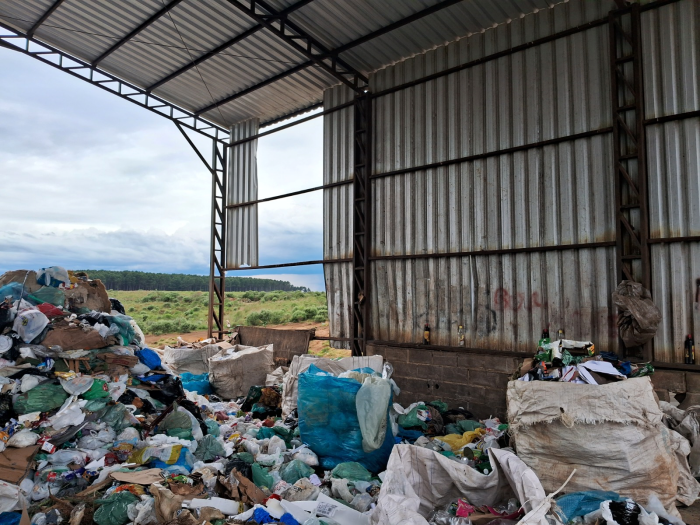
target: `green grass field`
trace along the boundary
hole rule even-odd
[[[127,314],[135,319],[146,335],[157,335],[177,333],[185,333],[207,329],[208,292],[115,291],[111,289],[109,295],[120,300],[124,306]],[[248,325],[261,326],[303,322],[326,323],[328,318],[326,296],[324,292],[248,292],[226,292],[225,321],[233,327],[240,325]]]

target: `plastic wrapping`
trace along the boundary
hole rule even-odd
[[[356,462],[339,463],[331,472],[331,476],[335,478],[342,478],[351,481],[370,481],[372,478],[372,474],[362,465]]]
[[[342,462],[357,461],[373,472],[381,472],[385,467],[394,444],[393,434],[387,432],[382,447],[368,454],[363,450],[361,429],[357,414],[356,397],[362,385],[352,379],[338,378],[311,365],[308,371],[299,375],[299,387],[298,403],[300,439],[318,455],[322,468],[331,469]],[[389,409],[391,398],[386,408],[387,428],[389,424]]]
[[[252,479],[255,484],[256,485],[261,488],[267,488],[271,490],[274,486],[274,482],[273,477],[269,474],[267,470],[263,468],[260,464],[254,463],[251,468],[252,470]]]
[[[290,484],[294,484],[300,479],[308,477],[314,473],[313,469],[301,461],[295,459],[282,466],[280,473],[281,479]]]
[[[161,369],[162,365],[161,360],[158,354],[154,351],[148,348],[144,348],[136,351],[135,355],[139,358],[140,362],[149,367],[151,370],[156,369]]]
[[[389,402],[391,398],[391,386],[388,380],[370,376],[365,379],[356,396],[356,407],[358,420],[361,430],[363,451],[369,453],[380,448],[385,439],[388,425],[387,411],[386,407],[390,406]]]
[[[213,390],[209,381],[209,374],[207,373],[196,375],[186,372],[180,375],[184,390],[198,393],[198,394],[203,395],[214,394]]]
[[[207,462],[211,461],[218,457],[225,457],[225,451],[223,445],[219,442],[215,436],[207,435],[200,441],[199,441],[197,449],[194,455],[199,460]]]
[[[129,522],[128,509],[129,505],[138,503],[139,499],[128,491],[123,491],[111,494],[108,498],[94,501],[100,506],[94,514],[93,520],[99,525],[123,525]]]
[[[19,312],[14,320],[13,329],[19,336],[23,342],[30,343],[43,333],[49,322],[48,318],[40,311],[32,308]]]
[[[37,386],[25,393],[19,395],[14,404],[14,410],[19,414],[26,414],[34,412],[46,412],[60,407],[68,397],[68,395],[60,384],[55,384],[48,382]]]

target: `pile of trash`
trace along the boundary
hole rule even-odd
[[[524,360],[523,364],[513,379],[524,381],[558,381],[582,384],[590,384],[597,385],[632,378],[648,376],[654,373],[654,367],[649,363],[637,364],[621,360],[618,355],[612,352],[596,352],[595,346],[592,342],[561,339],[550,341],[549,330],[544,330],[533,358]]]
[[[300,354],[281,365],[272,345],[242,346],[234,332],[226,341],[208,340],[157,349],[148,349],[140,329],[98,281],[55,267],[35,272],[9,272],[0,278],[0,497],[0,524],[215,525],[230,523],[305,525],[360,525],[398,523],[406,525],[511,525],[518,522],[537,525],[606,523],[630,525],[679,524],[678,518],[667,512],[674,497],[661,484],[680,479],[686,470],[676,466],[673,480],[660,476],[646,484],[648,471],[633,473],[646,487],[661,487],[658,502],[633,489],[596,493],[581,489],[592,480],[567,479],[569,494],[558,498],[559,474],[543,472],[539,445],[545,432],[567,432],[557,405],[546,428],[537,427],[538,419],[528,420],[533,400],[566,398],[535,393],[532,387],[567,388],[566,383],[509,383],[509,425],[494,417],[479,419],[467,410],[436,400],[403,406],[394,401],[401,391],[393,379],[393,367],[380,356],[354,357],[335,360]],[[663,426],[661,409],[637,405],[628,410],[644,412],[646,433],[635,433],[641,441],[626,448],[654,452],[661,445],[650,436]],[[650,386],[629,381],[596,387],[599,396],[649,402]],[[668,408],[667,424],[697,437],[696,411],[681,415]],[[669,429],[676,447],[652,458],[667,471],[684,454],[683,437]],[[607,387],[643,388],[635,395],[607,394]],[[616,429],[598,428],[608,446]],[[686,478],[685,503],[694,488]],[[635,424],[634,420],[620,418],[620,424]],[[581,414],[581,421],[597,419]],[[550,407],[539,407],[545,416]]]

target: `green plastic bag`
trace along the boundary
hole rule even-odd
[[[170,437],[175,437],[179,439],[188,440],[190,441],[193,440],[193,435],[191,429],[175,428],[174,429],[170,429],[166,431],[166,435]]]
[[[448,409],[448,404],[440,400],[436,400],[429,403],[427,404],[437,409],[441,414],[447,411]]]
[[[130,521],[127,511],[128,506],[139,501],[139,499],[128,491],[121,491],[123,492],[114,493],[105,499],[99,499],[94,502],[100,506],[94,514],[93,519],[98,525],[124,525]]]
[[[271,490],[273,488],[274,480],[272,476],[268,472],[268,471],[257,463],[253,463],[252,468],[252,475],[253,481],[255,485],[261,488],[267,488]]]
[[[477,429],[486,427],[478,421],[470,420],[462,420],[446,425],[445,430],[445,434],[457,434],[461,435],[466,432],[471,432]]]
[[[372,478],[372,474],[362,465],[356,462],[345,462],[337,465],[331,472],[331,476],[335,478],[340,478],[347,479],[350,481],[370,481]]]
[[[207,462],[211,461],[217,457],[224,457],[226,453],[223,446],[214,435],[208,435],[198,442],[198,446],[194,454],[196,458],[202,461]]]
[[[295,459],[284,465],[280,470],[280,475],[283,480],[292,485],[300,479],[310,477],[314,472],[314,470],[303,462]]]
[[[215,421],[211,419],[207,419],[205,422],[207,429],[207,433],[216,437],[220,436],[220,428],[219,424]]]
[[[101,420],[114,430],[118,434],[126,428],[133,426],[129,417],[128,418],[129,413],[128,409],[121,403],[114,404],[116,405],[108,407],[106,413],[101,418]]]
[[[234,455],[233,457],[241,460],[245,462],[250,465],[251,465],[256,462],[255,461],[254,457],[251,453],[245,452],[241,452],[239,453]]]
[[[105,408],[109,400],[103,398],[101,399],[97,399],[88,401],[84,407],[86,411],[92,412],[96,412]]]
[[[168,435],[173,435],[185,432],[186,430],[191,436],[192,430],[192,422],[189,416],[186,414],[177,410],[177,405],[175,405],[174,409],[164,418],[158,426],[158,433],[165,433]]]
[[[264,439],[268,439],[276,435],[276,434],[272,428],[267,427],[263,427],[261,428],[260,428],[257,434],[256,439],[260,440]]]
[[[57,385],[49,382],[38,385],[29,391],[19,395],[13,406],[15,411],[21,415],[36,412],[46,412],[60,407],[69,396],[60,384]]]
[[[90,389],[81,396],[83,399],[90,400],[105,398],[109,397],[108,388],[105,381],[99,379],[95,379]]]
[[[28,295],[28,299],[38,304],[44,303],[48,303],[58,307],[63,307],[65,302],[65,295],[64,291],[57,288],[44,286],[35,292]]]
[[[426,430],[428,426],[425,422],[420,420],[418,417],[418,410],[427,410],[427,407],[424,405],[417,405],[407,414],[399,415],[398,420],[398,424],[404,428],[409,428],[420,427],[424,430]]]

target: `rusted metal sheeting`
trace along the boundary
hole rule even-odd
[[[684,363],[684,342],[686,334],[694,334],[696,340],[700,335],[700,295],[700,287],[698,281],[700,277],[700,242],[683,242],[681,243],[653,244],[651,248],[652,264],[652,295],[655,303],[662,312],[662,320],[654,342],[654,357],[657,362]]]
[[[700,235],[700,117],[649,126],[647,131],[651,238],[666,238],[694,236]],[[656,244],[652,245],[652,296],[662,312],[663,320],[654,342],[655,361],[682,363],[684,357],[683,342],[687,333],[700,334],[700,301],[698,281],[700,277],[700,242],[691,242]]]
[[[425,322],[430,324],[432,345],[458,346],[458,325],[464,326],[467,347],[496,350],[531,351],[543,328],[549,327],[552,333],[563,327],[568,338],[591,340],[602,350],[615,348],[617,343],[616,311],[611,299],[611,291],[615,288],[614,247],[542,253],[373,262],[372,335],[374,339],[413,342],[421,341]]]
[[[226,232],[226,265],[227,269],[237,268],[243,265],[258,266],[258,204],[249,205],[226,210],[226,219],[227,223]],[[258,194],[257,171],[257,139],[232,147],[230,153],[230,166],[228,171],[227,194],[226,204],[234,204],[257,199]],[[231,142],[257,134],[259,124],[258,119],[253,119],[232,127]]]
[[[641,16],[642,28],[643,65],[645,97],[645,119],[653,118],[692,111],[700,109],[700,3],[695,0],[682,0],[663,7],[644,12]]]

